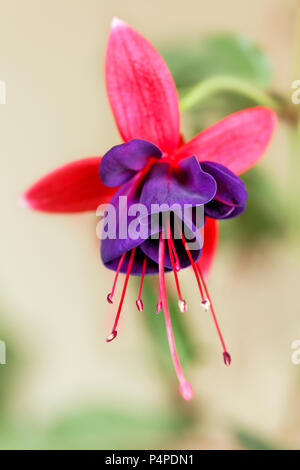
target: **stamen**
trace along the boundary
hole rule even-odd
[[[123,254],[120,259],[115,276],[113,284],[112,291],[107,295],[107,299],[108,303],[113,304],[113,297],[115,290],[117,282],[118,277],[124,260],[126,253],[123,253]]]
[[[207,295],[210,306],[211,313],[221,342],[224,351],[223,353],[223,357],[225,365],[228,366],[231,364],[231,357],[226,348],[224,340],[217,320],[208,290],[205,282],[204,277],[198,264],[197,265],[197,269],[199,273],[206,295]]]
[[[201,283],[196,266],[196,265],[191,254],[184,236],[179,226],[178,221],[177,223],[178,229],[181,236],[182,241],[185,249],[190,261],[196,278],[200,293],[202,302],[201,303],[202,305],[206,305],[207,301],[207,300],[204,295],[203,289]]]
[[[121,258],[118,265],[113,285],[112,290],[107,296],[107,299],[108,303],[112,304],[113,302],[113,297],[117,282],[118,277],[125,257],[126,253],[124,253]],[[140,173],[135,176],[132,184],[126,195],[128,199],[134,192],[138,187],[141,181],[146,173],[146,168],[140,172]],[[122,208],[121,206],[121,215],[122,217],[127,206],[125,202]]]
[[[117,335],[117,327],[123,303],[126,292],[127,286],[131,271],[135,253],[136,249],[135,247],[131,252],[129,261],[125,280],[121,297],[119,305],[114,324],[112,330],[111,334],[106,338],[106,342],[109,342],[113,340]]]
[[[177,375],[180,385],[179,390],[182,396],[186,400],[190,400],[193,396],[193,390],[191,384],[187,382],[183,374],[177,353],[176,348],[168,306],[166,290],[165,281],[164,265],[165,257],[165,242],[162,231],[160,235],[159,246],[159,270],[160,290],[165,319],[166,327],[170,350]]]
[[[177,252],[175,248],[174,242],[172,236],[170,231],[170,235],[171,235],[169,238],[168,236],[168,241],[170,237],[170,240],[171,250],[172,250],[175,260],[175,271],[178,272],[179,272],[181,268],[179,258]],[[170,253],[170,249],[169,247],[169,251]]]
[[[143,303],[141,297],[143,285],[146,268],[147,263],[147,259],[145,255],[144,259],[142,271],[141,280],[138,295],[138,299],[136,300],[136,304],[138,309],[140,312],[143,311]]]
[[[174,255],[172,248],[172,241],[173,241],[171,232],[170,227],[170,222],[168,222],[167,227],[167,237],[168,249],[171,262],[175,280],[177,292],[178,294],[178,305],[181,312],[183,313],[187,311],[187,306],[186,302],[182,298],[181,290],[180,289],[178,277],[176,268],[175,264]]]

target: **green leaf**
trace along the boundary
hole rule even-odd
[[[235,219],[223,223],[221,234],[223,238],[242,245],[247,244],[247,247],[251,243],[256,245],[266,239],[282,237],[286,232],[287,223],[282,199],[279,197],[280,191],[268,175],[260,168],[254,168],[240,177],[244,180],[249,195],[245,212]]]
[[[150,443],[155,446],[160,446],[164,437],[176,434],[182,430],[185,426],[185,419],[179,414],[163,412],[130,413],[126,411],[118,409],[98,409],[88,408],[78,413],[70,414],[53,426],[51,430],[47,433],[50,440],[60,446],[67,445],[74,448],[96,448],[100,449],[119,448],[143,448]]]
[[[236,438],[241,445],[247,449],[252,450],[279,450],[279,447],[270,442],[264,438],[257,435],[244,429],[238,428],[234,430],[234,434]],[[283,447],[280,448],[283,449]]]
[[[210,91],[209,98],[199,102],[192,110],[187,111],[189,127],[188,132],[184,129],[187,139],[229,114],[239,110],[259,104],[278,104],[276,100],[263,91],[271,85],[272,72],[269,59],[266,54],[249,39],[238,35],[228,34],[218,34],[197,39],[192,42],[177,45],[163,50],[163,55],[173,75],[181,99],[185,100],[194,87],[204,85],[202,93]],[[225,88],[220,88],[218,81],[226,78]],[[186,111],[190,106],[185,106]],[[236,87],[233,81],[236,80]]]
[[[164,49],[162,53],[170,69],[178,88],[184,88],[189,87],[209,77],[221,75],[228,75],[246,80],[255,85],[262,88],[267,88],[271,82],[272,73],[269,59],[263,51],[249,39],[241,36],[229,34],[219,34],[192,41],[183,45],[182,44]]]
[[[139,413],[126,411],[121,409],[87,406],[63,416],[52,425],[47,427],[36,427],[32,425],[16,426],[3,422],[0,426],[0,449],[132,449],[143,449],[152,446],[156,448],[164,447],[168,439],[183,432],[190,423],[179,410],[174,414],[167,411]]]

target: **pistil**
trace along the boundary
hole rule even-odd
[[[116,338],[117,334],[117,327],[121,312],[123,303],[125,297],[127,286],[131,271],[135,253],[136,249],[135,247],[131,252],[127,270],[126,276],[120,301],[114,324],[112,330],[111,334],[106,338],[106,342],[109,342]]]
[[[166,290],[165,281],[164,265],[165,259],[165,242],[162,231],[160,235],[159,246],[159,273],[160,289],[163,309],[164,311],[165,321],[169,345],[173,361],[177,375],[180,385],[179,390],[182,396],[186,400],[190,400],[193,396],[193,390],[191,384],[187,382],[183,374],[182,370],[177,353],[176,348],[172,327],[168,306]]]

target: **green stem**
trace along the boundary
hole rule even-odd
[[[180,104],[181,111],[184,111],[189,109],[214,94],[222,92],[233,92],[249,98],[260,105],[270,107],[276,111],[279,111],[280,106],[279,102],[271,97],[266,93],[249,83],[236,77],[226,76],[216,76],[202,81],[183,97]]]

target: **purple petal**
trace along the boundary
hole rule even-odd
[[[201,162],[202,169],[213,177],[217,184],[217,191],[212,201],[205,205],[205,215],[217,219],[233,218],[240,214],[245,209],[248,193],[242,180],[228,169],[219,163],[205,161],[207,162]]]
[[[143,265],[144,259],[146,255],[141,249],[141,246],[137,247],[137,248],[135,253],[131,271],[131,275],[142,275]],[[158,264],[153,261],[152,259],[147,257],[146,271],[145,274],[147,275],[154,274],[158,274]],[[120,256],[109,261],[104,262],[105,266],[111,270],[116,271],[120,260],[121,256]],[[127,272],[130,256],[130,252],[128,252],[125,257],[120,272],[125,273]],[[164,269],[167,271],[169,269]]]
[[[146,140],[138,139],[134,139],[130,141],[113,147],[103,156],[99,169],[100,178],[105,185],[111,187],[118,186],[128,181],[139,171],[146,167],[147,164],[151,158],[161,158],[162,154],[159,148]]]
[[[134,217],[128,217],[128,209],[133,204],[138,204],[138,188],[135,190],[132,189],[134,184],[130,181],[122,186],[115,194],[112,198],[109,204],[115,211],[116,218],[115,219],[116,223],[114,232],[116,237],[112,238],[112,234],[109,235],[109,238],[102,238],[101,245],[101,255],[103,262],[105,265],[113,260],[119,259],[124,252],[128,252],[141,244],[145,240],[141,238],[134,239],[127,236],[128,230],[128,226]],[[127,197],[127,202],[125,207],[124,200],[121,200],[122,196]],[[102,232],[108,231],[105,225]],[[112,212],[112,217],[115,215]],[[113,227],[113,220],[112,225]]]
[[[108,268],[116,270],[121,256],[136,247],[137,247],[131,274],[141,274],[144,256],[148,258],[146,274],[158,273],[158,236],[162,229],[162,222],[157,214],[172,211],[172,207],[184,209],[185,204],[190,206],[189,211],[178,213],[174,210],[178,217],[184,221],[184,233],[190,244],[192,257],[196,261],[200,256],[203,242],[199,229],[199,224],[196,224],[191,206],[203,205],[212,199],[216,191],[216,184],[213,178],[202,170],[195,157],[191,157],[180,162],[179,167],[174,170],[169,163],[154,163],[144,180],[139,182],[138,176],[122,186],[113,197],[110,203],[121,216],[116,219],[116,239],[103,239],[101,245],[101,255],[103,262]],[[172,232],[177,253],[182,267],[190,266],[190,262],[178,233],[173,227]],[[133,239],[129,230],[134,220],[138,220],[140,225],[144,227],[143,233]],[[144,207],[146,212],[129,216],[128,212],[134,203]],[[172,266],[168,250],[166,248],[165,265],[166,271],[170,270]],[[129,259],[127,254],[120,272],[126,272]],[[119,196],[127,196],[127,205],[120,210],[122,203]],[[126,233],[125,239],[120,237],[120,226]],[[167,204],[164,209],[159,208],[163,204]],[[157,208],[153,208],[153,204],[158,204]],[[156,214],[155,218],[150,216]]]
[[[183,210],[185,205],[197,206],[205,204],[213,198],[216,192],[216,183],[213,177],[202,171],[199,163],[196,158],[193,156],[179,162],[178,167],[174,168],[168,163],[161,162],[153,165],[148,174],[142,190],[140,201],[148,208],[149,213],[153,213],[151,206],[155,204],[158,205],[166,204],[170,207],[173,205],[179,205]]]
[[[189,238],[192,243],[191,255],[195,261],[200,257],[203,242],[200,234],[198,221],[194,220],[192,211],[185,211],[187,206],[201,206],[208,202],[214,197],[216,190],[216,184],[213,178],[202,170],[196,158],[192,156],[180,162],[176,170],[168,163],[161,162],[153,165],[148,174],[142,190],[140,200],[147,208],[149,214],[173,211],[184,223],[184,229]],[[158,240],[149,239],[140,247],[149,257],[158,264]],[[175,245],[180,261],[182,267],[190,266],[190,262],[178,233],[174,238]],[[171,268],[172,266],[168,250],[166,250],[165,263],[166,267]]]
[[[190,248],[190,252],[195,263],[200,257],[203,244],[203,240],[199,230],[189,221],[185,217],[182,229]],[[189,267],[191,263],[185,249],[179,233],[177,230],[176,223],[174,225],[171,221],[172,232],[172,236],[176,252],[178,256],[181,268]],[[140,247],[143,252],[153,261],[158,265],[159,239],[159,235],[156,238],[152,237],[146,240]],[[165,269],[172,270],[172,265],[169,253],[168,245],[166,240],[165,259]],[[179,221],[181,228],[182,222]]]
[[[143,261],[146,254],[140,248],[151,235],[161,230],[161,226],[145,227],[145,232],[135,238],[130,235],[130,224],[137,219],[138,215],[129,215],[129,211],[133,204],[139,204],[140,187],[136,184],[136,180],[134,179],[121,187],[112,198],[109,204],[115,209],[116,217],[115,238],[102,238],[101,245],[101,257],[105,266],[112,270],[116,270],[120,259],[123,253],[127,253],[121,268],[121,273],[126,273],[130,256],[129,253],[133,248],[137,248],[132,267],[131,273],[140,275],[142,273]],[[147,263],[146,274],[158,273],[158,264],[149,259]],[[126,206],[120,197],[128,196]]]

